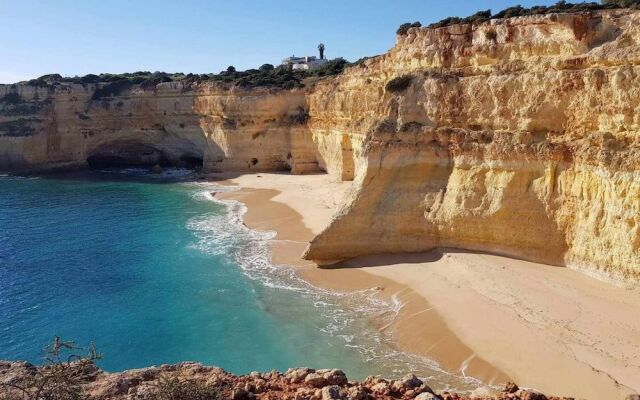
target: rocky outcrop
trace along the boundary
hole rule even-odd
[[[487,251],[577,269],[618,282],[637,284],[640,278],[640,12],[631,10],[611,10],[572,14],[554,14],[503,19],[475,25],[461,24],[438,28],[411,28],[387,54],[367,60],[336,77],[324,79],[302,90],[283,91],[227,89],[207,84],[162,83],[152,89],[134,87],[114,96],[96,98],[96,85],[58,85],[54,90],[18,85],[0,87],[0,169],[14,170],[109,164],[173,165],[202,163],[205,171],[288,170],[298,174],[323,170],[342,180],[354,180],[352,193],[330,226],[311,242],[306,257],[323,264],[374,253],[421,252],[440,246]]]
[[[294,174],[318,170],[316,152],[309,132],[304,123],[307,119],[305,93],[301,91],[283,91],[231,89],[215,85],[169,82],[145,89],[138,85],[127,88],[115,95],[105,96],[98,90],[106,85],[62,83],[45,88],[23,85],[0,85],[0,169],[18,171],[48,170],[92,165],[202,165],[205,171],[235,170],[240,171],[291,170]]]
[[[367,61],[334,80],[321,83],[310,97],[311,132],[335,143],[334,154],[351,160],[343,162],[342,176],[353,173],[355,184],[350,198],[330,226],[311,242],[306,257],[324,263],[373,253],[418,252],[441,246],[488,251],[556,265],[565,265],[622,282],[637,282],[640,277],[640,106],[640,13],[628,10],[576,14],[558,14],[497,20],[478,26],[464,24],[435,29],[411,29],[388,54]],[[405,88],[387,83],[400,76],[408,83]]]
[[[436,393],[425,383],[412,374],[397,380],[389,380],[377,377],[370,377],[361,382],[349,381],[341,370],[316,370],[305,368],[290,369],[284,374],[277,371],[236,376],[221,369],[189,362],[115,373],[104,372],[91,363],[81,362],[69,365],[54,365],[46,367],[36,367],[28,363],[0,361],[0,398],[32,398],[39,389],[39,398],[85,398],[98,400],[105,399],[115,400],[120,399],[181,399],[188,400],[223,399],[237,400],[260,399],[335,400],[402,399],[434,400],[499,399],[524,400],[562,400],[558,397],[547,397],[538,392],[519,388],[510,382],[501,392],[490,388],[482,388],[467,396],[448,392]]]

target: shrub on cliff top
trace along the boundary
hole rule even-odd
[[[130,80],[126,79],[121,79],[109,83],[95,90],[91,100],[97,100],[101,99],[105,97],[112,97],[116,96],[120,94],[125,90],[129,88],[135,83]]]
[[[411,85],[413,78],[411,75],[404,75],[399,77],[394,78],[387,82],[385,87],[386,91],[394,93],[399,93],[403,92]]]
[[[455,17],[449,17],[427,26],[430,28],[437,28],[449,26],[457,24],[478,24],[483,23],[491,19],[496,19],[535,15],[540,15],[558,13],[576,13],[610,9],[625,8],[629,8],[640,9],[640,0],[602,0],[602,3],[591,2],[573,3],[569,3],[565,1],[558,1],[556,4],[548,6],[535,6],[528,8],[518,5],[509,7],[494,14],[490,10],[480,11],[475,14],[465,18]],[[402,34],[406,34],[408,27],[405,28]],[[407,25],[403,24],[401,28]],[[399,29],[398,34],[402,31]]]
[[[182,82],[189,85],[205,81],[211,81],[236,85],[245,88],[264,87],[278,89],[291,89],[304,87],[303,80],[307,78],[331,76],[342,73],[351,64],[342,57],[329,61],[318,68],[306,71],[302,70],[293,71],[290,67],[282,66],[275,67],[270,64],[264,64],[258,69],[249,69],[245,71],[238,71],[232,66],[217,74],[192,74],[139,71],[131,73],[115,74],[86,75],[82,77],[62,77],[58,74],[48,75],[26,82],[29,85],[53,88],[64,83],[93,84],[99,85],[92,98],[96,100],[119,95],[127,89],[138,84],[143,90],[152,90],[159,84],[165,82]]]
[[[400,26],[396,32],[396,34],[402,36],[407,34],[409,29],[412,28],[418,28],[422,26],[420,22],[416,21],[417,22],[409,23],[404,23]]]
[[[27,380],[16,382],[8,382],[0,383],[0,398],[7,399],[54,400],[84,400],[86,397],[81,387],[81,383],[86,383],[98,371],[93,362],[101,357],[92,343],[86,350],[78,347],[72,342],[67,342],[55,337],[51,344],[46,348],[45,365],[37,369]],[[78,352],[87,352],[79,355]]]

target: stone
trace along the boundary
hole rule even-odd
[[[348,388],[347,393],[347,398],[350,400],[366,400],[369,396],[365,390],[360,386],[358,385],[359,386],[355,386]]]
[[[485,387],[481,387],[477,388],[470,393],[470,398],[473,399],[484,399],[488,398],[497,397],[499,394],[499,392],[487,386],[483,386]]]
[[[534,390],[528,389],[521,389],[516,392],[516,393],[520,400],[547,400],[546,396],[540,392]]]
[[[379,382],[370,387],[374,394],[381,395],[387,394],[389,391],[389,384],[386,382]]]
[[[319,388],[321,388],[328,385],[329,381],[321,374],[317,372],[315,373],[311,373],[307,375],[304,379],[304,383],[308,386]]]
[[[327,371],[323,371],[323,376],[327,381],[331,385],[339,385],[339,386],[347,384],[348,380],[345,373],[341,370],[337,369],[332,369]]]
[[[515,383],[511,382],[507,382],[505,385],[505,387],[503,390],[503,392],[508,393],[516,393],[519,389],[519,388]]]
[[[415,397],[415,400],[441,400],[441,397],[438,396],[434,394],[428,392],[424,392]]]
[[[423,383],[423,381],[419,379],[416,375],[412,374],[407,374],[409,375],[404,376],[400,381],[405,388],[415,388],[421,386]]]
[[[338,400],[343,398],[342,393],[341,395],[340,387],[335,385],[331,385],[333,386],[326,386],[322,388],[321,395],[322,400]]]
[[[251,398],[250,393],[245,390],[241,388],[237,388],[232,391],[231,399],[234,400],[247,400]]]
[[[306,377],[311,373],[315,372],[314,370],[307,368],[291,368],[285,372],[285,377],[292,383],[299,383],[304,382]]]

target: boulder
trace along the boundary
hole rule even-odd
[[[408,374],[400,380],[400,381],[405,388],[413,388],[420,387],[423,383],[423,381],[419,379],[416,375],[412,374]]]
[[[341,386],[347,384],[348,380],[345,373],[341,370],[337,369],[333,369],[329,370],[323,370],[323,377],[328,381],[329,385],[336,385]]]
[[[350,400],[366,400],[369,396],[367,392],[360,386],[353,386],[348,389],[347,394],[347,398]]]
[[[507,382],[505,385],[505,387],[503,390],[503,392],[508,393],[516,393],[519,389],[519,388],[515,383],[511,382]]]
[[[344,397],[339,386],[335,385],[331,385],[333,386],[326,386],[322,388],[321,395],[321,399],[324,400],[339,400],[344,398]]]
[[[395,392],[403,393],[410,389],[412,389],[422,386],[423,382],[413,374],[409,374],[402,378],[393,382],[390,388]]]
[[[480,399],[493,398],[498,396],[499,392],[489,387],[485,386],[486,387],[481,387],[476,389],[471,392],[470,397],[472,399]]]
[[[546,396],[540,392],[533,390],[529,389],[523,390],[525,389],[521,389],[516,392],[516,393],[518,397],[522,400],[547,400]]]
[[[291,383],[300,383],[304,382],[306,377],[311,373],[315,372],[315,370],[307,368],[291,368],[285,372],[285,378]]]
[[[389,384],[386,382],[382,381],[375,384],[371,387],[371,389],[375,395],[383,395],[388,394],[389,390]]]
[[[441,400],[441,397],[438,396],[432,393],[426,392],[424,392],[415,397],[415,400]]]
[[[304,379],[305,384],[312,387],[319,388],[329,385],[329,383],[327,379],[321,374],[317,372],[315,373],[311,373],[307,375]]]

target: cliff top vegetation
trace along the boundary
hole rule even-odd
[[[640,9],[640,0],[602,0],[600,3],[594,2],[570,3],[565,1],[559,1],[555,4],[550,6],[535,6],[528,8],[518,5],[510,7],[493,14],[491,10],[480,11],[468,17],[449,17],[427,26],[429,28],[437,28],[460,24],[478,24],[486,22],[492,19],[498,19],[522,16],[541,15],[557,13],[576,13],[600,10],[628,8]],[[396,33],[401,36],[407,34],[410,28],[422,26],[420,22],[405,23],[400,26]]]
[[[228,84],[246,88],[265,87],[279,89],[291,89],[304,87],[304,80],[310,78],[320,78],[339,74],[351,64],[343,58],[338,58],[312,70],[292,70],[286,66],[280,66],[276,67],[270,64],[264,64],[257,69],[249,69],[245,71],[238,71],[232,66],[216,74],[193,74],[140,71],[131,73],[113,74],[105,73],[97,75],[91,74],[82,76],[64,77],[59,74],[50,74],[24,82],[26,85],[44,87],[53,87],[62,83],[91,84],[105,84],[96,90],[94,98],[113,96],[132,86],[137,85],[144,89],[152,89],[159,84],[165,82],[181,82],[190,84],[204,82],[217,82],[223,84]]]

